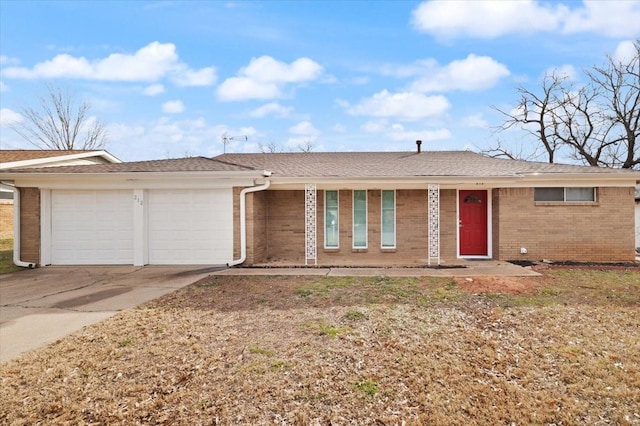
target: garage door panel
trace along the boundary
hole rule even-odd
[[[228,262],[233,256],[233,224],[232,193],[231,189],[217,189],[215,190],[151,190],[148,195],[149,203],[149,262],[153,264],[220,264]]]
[[[133,205],[130,191],[52,191],[51,207],[52,227],[52,247],[52,264],[133,264]]]

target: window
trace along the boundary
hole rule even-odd
[[[367,248],[367,195],[366,190],[353,190],[353,248]]]
[[[534,201],[547,202],[595,202],[595,188],[591,187],[551,187],[549,188],[534,188]]]
[[[381,199],[381,248],[395,248],[396,244],[395,221],[395,190],[382,190]]]
[[[325,248],[339,248],[339,227],[338,204],[338,191],[325,191]]]

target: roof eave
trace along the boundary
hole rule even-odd
[[[101,157],[110,163],[123,163],[118,158],[103,150],[93,151],[71,154],[63,154],[59,156],[55,156],[22,160],[0,163],[0,170],[3,170],[28,166],[44,165],[50,163],[55,163],[63,161],[69,161],[86,158],[97,157]],[[60,152],[64,153],[64,151]]]
[[[599,183],[605,183],[611,186],[626,186],[633,185],[637,178],[636,174],[612,173],[614,174],[600,173],[542,174],[536,173],[532,174],[519,174],[499,176],[425,176],[390,177],[370,176],[348,177],[329,176],[317,177],[310,176],[306,177],[284,177],[272,176],[272,187],[280,187],[281,189],[297,187],[306,183],[314,183],[321,186],[337,188],[341,185],[356,186],[370,185],[371,188],[399,185],[406,187],[420,187],[430,183],[439,184],[445,187],[480,186],[489,187],[508,186],[523,187],[538,184],[546,186],[553,184],[566,186],[570,184],[595,186]]]

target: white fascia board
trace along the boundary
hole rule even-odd
[[[94,151],[70,154],[65,154],[56,156],[15,161],[11,162],[0,163],[0,169],[10,169],[51,165],[63,165],[58,163],[94,157],[100,157],[104,159],[109,163],[121,163],[122,161],[102,149],[101,151]],[[65,151],[61,151],[62,154]]]
[[[306,183],[315,183],[318,189],[327,189],[331,190],[340,189],[424,189],[428,183],[440,184],[441,189],[506,187],[561,186],[608,186],[618,187],[635,186],[635,182],[640,174],[630,173],[592,174],[567,174],[521,175],[494,177],[444,176],[431,176],[405,178],[393,177],[358,177],[349,179],[342,177],[320,177],[284,178],[272,177],[270,190],[286,190],[303,189]]]
[[[78,173],[74,174],[66,173],[21,173],[3,174],[1,179],[9,178],[13,180],[18,187],[37,187],[43,189],[137,189],[141,188],[150,189],[158,188],[191,189],[201,189],[228,188],[236,186],[251,186],[264,180],[264,174],[253,172],[231,172],[147,173],[110,173],[98,174]]]

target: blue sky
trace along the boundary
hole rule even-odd
[[[201,155],[213,156],[223,152],[222,135],[238,137],[226,144],[226,152],[257,152],[271,145],[288,152],[310,143],[315,151],[413,151],[416,139],[423,139],[423,150],[483,149],[499,138],[517,148],[530,143],[521,132],[496,135],[492,129],[503,121],[492,105],[508,111],[518,102],[517,85],[536,89],[544,73],[557,67],[580,83],[582,69],[603,64],[607,55],[624,55],[640,35],[640,1],[250,1],[24,1],[0,0],[0,144],[4,149],[33,148],[8,127],[21,119],[20,109],[37,105],[48,84],[69,90],[92,104],[91,113],[106,123],[110,135],[106,150],[125,161]]]

